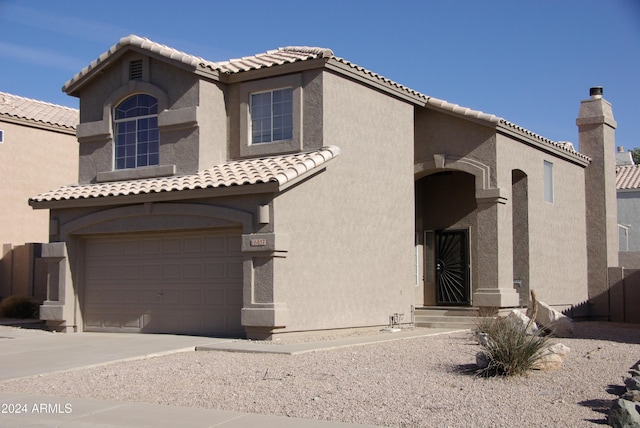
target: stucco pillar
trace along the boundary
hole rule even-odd
[[[477,212],[477,275],[478,287],[474,292],[472,298],[472,305],[476,307],[487,307],[496,308],[515,307],[519,305],[519,294],[513,287],[513,247],[511,218],[509,210],[506,204],[507,198],[500,189],[477,190],[476,198],[478,207]]]
[[[74,297],[72,287],[72,280],[68,262],[68,256],[65,242],[55,242],[51,243],[43,244],[42,248],[41,257],[47,264],[47,295],[46,299],[40,307],[40,319],[47,321],[47,325],[55,330],[67,332],[75,330],[74,321]]]
[[[286,257],[286,252],[284,248],[288,247],[288,240],[285,234],[278,234],[276,240],[276,233],[259,233],[257,234],[243,234],[242,239],[242,250],[245,255],[243,274],[245,283],[243,287],[244,293],[243,297],[244,305],[241,311],[241,322],[248,339],[269,339],[275,329],[284,328],[289,322],[289,310],[286,304],[275,301],[274,290],[274,267],[276,259]]]
[[[611,104],[602,97],[603,91],[601,87],[595,87],[590,89],[590,99],[581,101],[579,113],[576,123],[579,131],[579,151],[593,159],[585,171],[588,279],[589,313],[591,317],[607,319],[609,315],[608,278],[608,267],[618,266],[617,205],[615,179],[615,129],[618,125],[614,119]]]

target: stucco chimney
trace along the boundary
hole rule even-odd
[[[579,132],[579,151],[592,158],[592,162],[585,170],[588,272],[589,308],[589,316],[598,319],[608,319],[609,313],[608,288],[608,267],[618,266],[617,202],[616,198],[615,175],[616,160],[615,129],[618,125],[614,119],[611,104],[603,98],[603,87],[592,87],[590,91],[590,99],[582,101],[576,122]]]

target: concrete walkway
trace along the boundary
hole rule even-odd
[[[88,367],[179,352],[202,351],[255,352],[294,354],[313,352],[372,343],[448,333],[455,331],[451,329],[419,329],[365,336],[353,336],[329,341],[280,344],[234,339],[171,335],[90,333],[64,334],[0,326],[0,382],[10,379]],[[194,408],[137,403],[0,392],[0,427],[173,427],[177,426],[237,428],[256,427],[264,428],[277,427],[316,427],[323,428],[364,426],[338,422],[300,419],[268,415],[250,414]]]

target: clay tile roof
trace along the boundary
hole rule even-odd
[[[551,140],[533,132],[513,123],[499,117],[499,123],[506,127],[514,130],[521,134],[543,143],[554,147],[579,158],[589,163],[591,159],[587,156],[575,150],[573,144],[569,142],[558,142]]]
[[[123,48],[127,46],[131,46],[146,50],[164,57],[184,64],[194,68],[211,63],[202,58],[189,54],[159,43],[154,42],[146,38],[135,35],[130,35],[120,39],[118,43],[114,45],[107,51],[102,54],[65,83],[62,89],[65,93],[79,81],[93,70],[97,68]]]
[[[45,102],[26,98],[10,94],[4,92],[0,92],[0,117],[4,117],[21,120],[35,124],[46,125],[68,130],[75,130],[79,120],[79,110]]]
[[[640,165],[625,165],[616,167],[616,190],[629,190],[636,189],[640,188]]]
[[[311,152],[232,161],[201,171],[195,174],[168,177],[90,184],[65,186],[37,196],[30,199],[30,203],[86,199],[144,194],[200,189],[206,189],[248,185],[263,183],[274,182],[281,186],[292,180],[312,172],[340,154],[340,148],[333,146],[327,146]]]
[[[297,46],[290,46],[254,55],[226,61],[211,63],[202,63],[201,66],[222,72],[227,74],[231,74],[264,68],[267,68],[300,61],[323,58],[329,58],[333,57],[333,52],[329,49],[315,47]]]
[[[550,140],[497,116],[457,105],[443,100],[428,96],[391,80],[342,58],[336,57],[332,50],[326,48],[302,46],[288,46],[258,54],[219,62],[213,62],[185,53],[136,35],[130,35],[122,39],[65,84],[62,90],[66,92],[91,71],[107,60],[125,46],[134,46],[188,65],[194,68],[206,69],[228,75],[255,70],[274,67],[302,61],[324,59],[338,65],[342,72],[354,73],[365,78],[373,84],[405,95],[413,102],[419,105],[440,110],[444,112],[486,122],[491,126],[502,126],[526,138],[530,138],[545,145],[549,145],[583,161],[591,161],[588,157],[577,152],[572,146]]]

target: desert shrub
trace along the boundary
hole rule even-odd
[[[6,298],[0,302],[0,316],[7,318],[18,318],[22,319],[27,318],[39,318],[39,304],[31,298],[24,296],[14,295]]]
[[[507,376],[522,375],[533,368],[535,363],[542,355],[549,344],[549,338],[534,334],[527,334],[525,325],[513,321],[505,317],[496,318],[481,318],[477,321],[476,333],[483,336],[483,340],[479,340],[488,366],[479,369],[478,374],[485,376]]]

